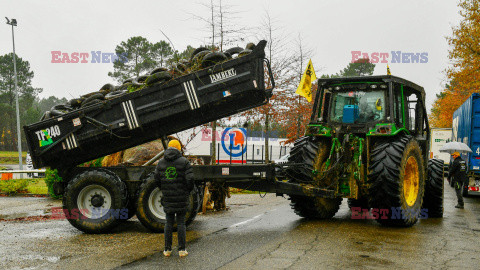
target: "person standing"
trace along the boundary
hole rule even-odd
[[[462,193],[463,186],[467,179],[466,172],[466,164],[464,160],[460,156],[459,152],[454,152],[452,155],[453,159],[454,159],[449,169],[448,178],[449,181],[453,181],[458,201],[458,204],[454,207],[462,209],[464,208],[464,203]]]
[[[191,164],[186,158],[182,156],[181,149],[181,143],[177,140],[172,140],[168,143],[168,147],[165,151],[164,156],[159,162],[155,170],[155,179],[162,193],[161,203],[166,214],[166,223],[164,231],[165,247],[163,252],[164,256],[169,257],[172,251],[172,239],[173,227],[176,217],[177,225],[178,247],[180,257],[184,257],[188,255],[186,248],[186,232],[185,217],[188,205],[188,200],[190,193],[193,189],[193,172]]]

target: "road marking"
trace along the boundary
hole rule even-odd
[[[251,222],[259,218],[265,214],[261,214],[259,215],[258,215],[250,219],[234,224],[228,227],[231,228],[232,228],[240,226]]]

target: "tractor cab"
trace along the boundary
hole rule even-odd
[[[425,93],[422,87],[404,79],[393,76],[388,75],[384,76],[347,77],[318,79],[318,90],[315,99],[314,109],[311,117],[311,121],[307,129],[307,135],[330,136],[335,133],[348,133],[365,134],[364,136],[391,136],[399,133],[428,138],[428,122],[424,103]]]

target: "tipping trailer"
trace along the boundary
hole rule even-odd
[[[453,117],[452,130],[453,128],[452,137],[452,141],[462,142],[468,145],[471,149],[473,153],[462,153],[462,158],[467,162],[467,174],[469,179],[463,188],[463,196],[474,195],[480,195],[480,93],[474,93],[454,112]]]
[[[269,63],[264,52],[266,41],[260,41],[251,53],[171,80],[165,83],[155,85],[36,123],[24,127],[27,141],[34,168],[49,167],[58,171],[61,181],[55,183],[54,190],[56,194],[63,194],[63,213],[72,225],[86,233],[99,233],[108,232],[121,220],[125,220],[136,214],[142,224],[153,231],[160,232],[164,230],[165,214],[160,203],[162,195],[155,183],[152,174],[155,166],[127,167],[123,166],[95,168],[77,166],[83,163],[184,130],[243,111],[266,104],[271,96],[274,85],[274,81]],[[203,188],[206,181],[224,181],[233,186],[272,192],[303,195],[308,191],[310,196],[322,191],[314,189],[308,190],[298,185],[275,180],[275,167],[271,165],[202,165],[194,166],[195,181],[196,185],[190,196],[190,204],[186,219],[187,224],[192,222],[201,204]],[[265,80],[270,80],[272,88],[265,88]]]

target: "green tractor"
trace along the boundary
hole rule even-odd
[[[290,196],[291,206],[297,214],[305,218],[320,219],[332,218],[338,210],[343,198],[348,198],[348,205],[358,217],[376,219],[380,224],[392,226],[412,226],[420,218],[443,216],[443,161],[433,159],[428,160],[430,132],[425,105],[425,93],[423,88],[405,79],[389,76],[378,76],[331,78],[318,80],[318,89],[310,122],[307,127],[305,136],[298,139],[292,148],[286,173],[289,182],[322,189],[333,195],[322,197]]]

